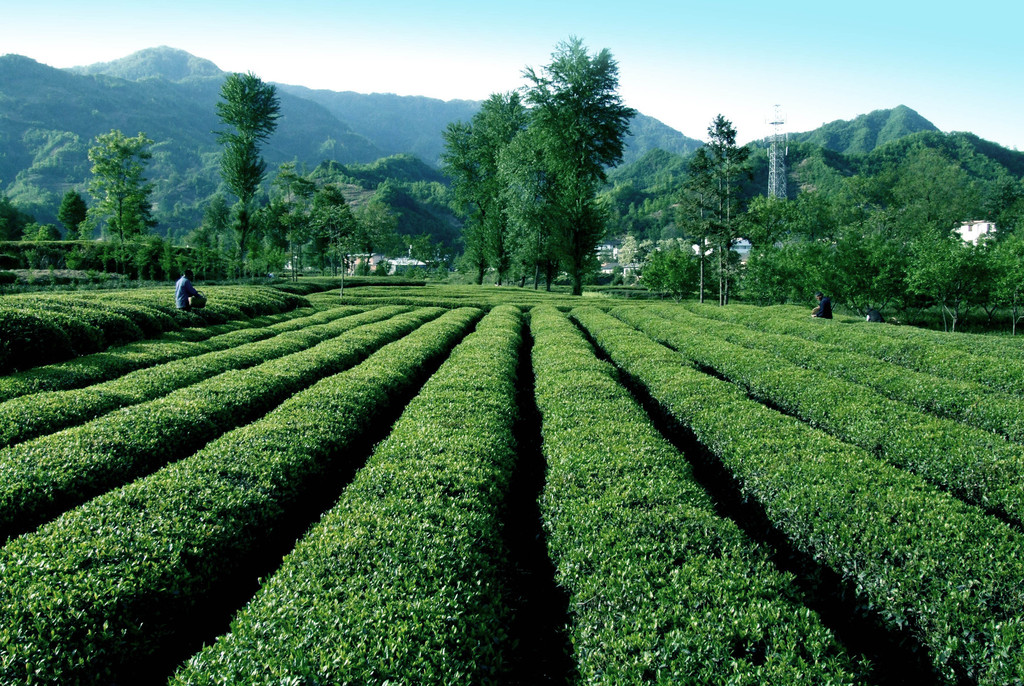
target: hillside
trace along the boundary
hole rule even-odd
[[[0,56],[0,191],[42,223],[53,223],[61,196],[69,187],[84,190],[90,175],[87,151],[95,136],[117,128],[130,135],[143,131],[154,141],[148,175],[155,185],[154,198],[158,232],[182,235],[198,225],[206,202],[223,189],[219,172],[219,149],[213,131],[220,127],[214,109],[225,73],[210,61],[173,48],[161,47],[141,51],[117,61],[59,70],[18,55]],[[270,171],[286,160],[310,170],[325,162],[359,166],[385,161],[363,172],[379,183],[392,179],[401,184],[442,183],[436,173],[445,127],[452,121],[467,121],[479,110],[480,102],[419,97],[316,90],[277,83],[283,118],[263,151]],[[914,110],[902,105],[890,110],[877,110],[848,121],[833,121],[814,131],[790,134],[791,196],[800,188],[837,189],[844,177],[889,164],[913,145],[935,147],[948,157],[965,160],[977,178],[993,178],[998,167],[1017,177],[1024,175],[1024,155],[967,134],[944,134]],[[653,203],[685,173],[686,158],[703,143],[640,113],[632,120],[623,161],[609,176],[613,186],[622,188],[623,216],[631,204]],[[424,209],[406,194],[400,194],[403,217],[430,217],[416,225],[433,226],[433,235],[454,235],[448,217],[436,207]],[[764,148],[755,143],[753,193],[764,186],[766,175]],[[404,158],[411,154],[426,164],[414,171]],[[419,196],[431,195],[420,187]]]
[[[868,114],[861,115],[850,121],[839,120],[828,123],[813,131],[788,135],[791,141],[808,142],[830,150],[847,154],[868,153],[885,144],[903,137],[923,131],[938,131],[937,127],[912,109],[900,104],[896,108],[885,110],[876,110]]]
[[[185,233],[199,222],[205,202],[222,188],[218,164],[220,149],[212,132],[220,127],[214,111],[225,73],[210,61],[167,46],[143,50],[116,61],[58,70],[19,55],[0,56],[0,189],[19,207],[43,223],[55,223],[60,198],[69,187],[83,191],[90,176],[87,152],[95,136],[117,128],[132,136],[141,131],[154,140],[148,176],[155,184],[154,198],[159,232]],[[263,152],[270,169],[287,160],[311,168],[325,161],[366,164],[388,156],[413,154],[436,169],[443,146],[442,133],[449,122],[470,119],[480,107],[480,102],[317,90],[277,83],[283,116]],[[633,123],[625,157],[627,164],[654,147],[681,154],[692,151],[700,144],[649,117],[639,114]]]
[[[349,91],[343,92],[310,89],[302,86],[278,84],[279,89],[318,104],[352,127],[353,131],[365,137],[386,155],[409,153],[436,167],[445,144],[441,135],[449,122],[471,119],[480,106],[480,102],[460,100],[447,101],[419,96],[400,96],[392,94],[361,94]]]
[[[211,75],[200,60],[185,68],[161,49],[137,54],[127,61],[76,70],[57,70],[21,56],[0,56],[0,178],[3,189],[18,206],[43,222],[53,222],[62,194],[69,188],[83,189],[90,175],[87,152],[95,136],[117,128],[131,135],[142,131],[154,141],[148,176],[156,185],[157,216],[166,231],[169,224],[194,225],[201,214],[200,204],[219,189],[219,147],[212,132],[221,126],[214,112],[224,74]],[[285,93],[280,93],[282,120],[263,151],[271,170],[283,161],[296,160],[313,166],[326,158],[346,163],[372,161],[382,156],[381,151],[317,103]],[[133,80],[98,72],[103,71],[133,76]],[[164,76],[163,67],[178,81]]]

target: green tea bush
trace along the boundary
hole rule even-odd
[[[889,361],[916,370],[945,377],[972,381],[1024,397],[1024,362],[1013,342],[1008,342],[1009,347],[1002,354],[988,355],[947,346],[945,337],[953,338],[953,334],[931,332],[941,337],[925,336],[898,338],[885,335],[888,325],[864,326],[827,320],[813,320],[808,317],[795,317],[791,315],[772,316],[772,308],[741,306],[723,308],[684,302],[686,307],[702,316],[739,322],[757,329],[773,333],[793,335],[836,346]]]
[[[273,315],[266,315],[250,320],[240,320],[199,329],[187,329],[165,333],[157,339],[142,341],[57,363],[37,367],[0,378],[0,402],[32,393],[78,388],[109,380],[130,372],[174,360],[229,348],[268,338],[289,329],[288,321],[311,316],[311,307]],[[336,308],[340,317],[363,312],[365,308]]]
[[[794,547],[815,558],[853,585],[862,604],[887,625],[907,631],[926,647],[936,670],[951,683],[973,682],[994,686],[1024,681],[1024,619],[1018,611],[1024,602],[1024,534],[925,483],[921,478],[873,458],[868,453],[749,399],[740,388],[691,368],[672,351],[611,316],[590,308],[580,308],[572,313],[616,363],[643,385],[668,413],[685,426],[734,474],[744,495],[760,504],[771,522],[789,539]]]
[[[188,662],[172,680],[173,684],[387,683],[404,684],[439,683],[469,685],[503,683],[508,612],[503,603],[501,573],[504,567],[500,513],[515,462],[514,423],[517,415],[515,377],[522,319],[517,309],[506,307],[494,309],[456,349],[410,404],[334,508],[305,537],[232,624],[232,631]]]
[[[553,308],[539,307],[530,312],[537,400],[543,419],[543,450],[549,467],[541,507],[558,581],[570,594],[571,633],[580,674],[585,683],[744,684],[781,683],[854,684],[858,670],[814,612],[807,610],[790,578],[772,567],[767,551],[747,538],[733,522],[716,515],[712,501],[693,478],[688,462],[656,429],[619,380],[615,368],[599,359],[577,328]]]
[[[760,348],[747,348],[728,342],[698,317],[670,322],[651,313],[623,307],[612,313],[661,342],[671,346],[694,364],[708,368],[743,387],[753,397],[801,419],[853,445],[857,445],[902,468],[910,470],[968,502],[994,510],[1024,525],[1024,489],[1019,482],[1024,468],[1024,447],[989,432],[925,414],[904,403],[885,398],[869,388],[795,365]]]
[[[246,574],[247,563],[268,537],[275,535],[290,511],[338,465],[354,459],[348,450],[375,423],[382,408],[412,392],[425,370],[444,357],[480,316],[480,311],[466,308],[445,314],[381,349],[357,367],[329,377],[299,393],[260,420],[230,432],[191,457],[92,500],[32,532],[11,540],[0,551],[0,683],[134,683],[132,675],[146,674],[151,657],[186,626],[182,621],[208,603],[213,590]]]
[[[343,310],[338,308],[300,320],[252,332],[265,339],[244,343],[237,334],[226,334],[234,344],[226,349],[181,359],[129,373],[114,380],[79,389],[38,393],[0,403],[0,448],[76,425],[116,409],[148,401],[230,370],[243,369],[303,350],[358,326],[388,318],[402,312],[407,308],[382,308],[340,319]]]
[[[1003,435],[1017,443],[1024,444],[1024,399],[974,382],[915,371],[878,358],[802,338],[769,333],[702,317],[699,321],[701,330],[745,347],[769,352],[826,376],[840,378],[869,387],[891,399],[910,404],[923,411]],[[677,321],[693,320],[693,315],[683,308],[655,308],[653,312]],[[876,327],[871,333],[879,331],[884,327]]]
[[[357,364],[372,352],[441,314],[440,308],[423,308],[385,321],[363,325],[313,347],[242,370],[232,370],[154,400],[107,415],[82,425],[0,450],[0,471],[5,477],[0,483],[0,540],[109,489],[187,455],[224,432],[262,415],[286,398],[319,379]]]

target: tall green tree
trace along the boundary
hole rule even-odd
[[[122,243],[129,239],[145,234],[149,228],[156,224],[151,215],[151,196],[154,186],[144,178],[146,164],[151,157],[149,147],[154,142],[141,132],[136,137],[130,138],[117,129],[108,133],[99,135],[88,153],[93,176],[89,184],[89,192],[95,199],[87,214],[88,227],[103,226]]]
[[[732,270],[736,261],[732,251],[732,246],[738,237],[742,205],[740,186],[743,180],[751,176],[747,163],[751,149],[736,144],[736,131],[731,122],[718,114],[708,129],[709,141],[707,146],[710,165],[712,198],[711,231],[710,237],[717,257],[719,284],[719,305],[728,304]]]
[[[358,225],[359,232],[365,237],[366,251],[393,254],[401,250],[401,241],[397,233],[398,219],[386,202],[375,196],[368,202],[358,207],[354,212]]]
[[[57,214],[58,219],[65,227],[68,239],[81,238],[87,240],[88,236],[80,235],[79,228],[87,218],[88,207],[79,192],[73,189],[68,189],[62,198]]]
[[[543,276],[548,291],[558,272],[559,259],[554,246],[555,225],[560,225],[562,208],[558,201],[557,188],[552,176],[546,171],[545,152],[535,129],[527,129],[515,138],[503,151],[499,160],[499,175],[504,209],[509,219],[510,237],[513,248],[512,271],[522,286],[532,274],[535,290]]]
[[[560,210],[552,222],[552,244],[559,260],[570,276],[573,294],[581,295],[584,275],[596,266],[594,250],[605,233],[605,218],[595,200],[597,185],[606,181],[605,169],[622,161],[624,142],[634,110],[625,106],[618,92],[618,65],[606,48],[591,56],[579,38],[573,37],[557,46],[550,63],[539,72],[529,67],[523,73],[530,83],[525,100],[533,107],[531,126],[537,130],[538,140],[544,149],[545,169],[554,187],[554,199]]]
[[[250,232],[254,198],[266,172],[266,164],[261,154],[261,147],[276,129],[280,106],[274,85],[265,83],[253,74],[232,73],[226,79],[220,91],[221,100],[216,105],[217,116],[227,128],[217,132],[217,139],[224,147],[221,159],[221,171],[223,180],[239,201],[236,229],[240,264],[244,268],[246,247]]]
[[[497,284],[502,284],[511,269],[514,249],[510,236],[509,219],[504,207],[505,197],[500,193],[499,160],[504,150],[527,125],[527,111],[517,92],[505,94],[493,94],[481,107],[470,124],[460,122],[449,125],[444,134],[446,150],[442,157],[445,170],[453,180],[456,200],[463,215],[467,217],[467,225],[463,235],[467,254],[471,255],[476,271],[476,282],[481,284],[486,264],[495,269]]]
[[[271,202],[273,206],[271,214],[275,217],[275,226],[280,228],[284,239],[280,247],[287,247],[292,267],[292,278],[296,279],[302,268],[303,261],[302,257],[303,247],[312,237],[311,228],[311,215],[313,199],[318,190],[315,181],[297,172],[295,163],[289,162],[281,165],[273,183],[276,193]]]
[[[344,294],[344,277],[349,267],[353,255],[369,252],[365,235],[360,231],[360,227],[340,190],[334,185],[327,185],[315,190],[310,217],[310,224],[315,242],[322,248],[321,253],[334,259],[333,265],[340,263],[341,285],[340,293]]]
[[[0,240],[9,241],[19,240],[23,234],[26,226],[35,220],[32,216],[20,210],[15,206],[4,192],[0,189]]]
[[[683,297],[692,293],[698,277],[699,264],[687,241],[680,241],[676,239],[667,241],[656,250],[651,253],[643,271],[642,282],[651,290],[667,294],[677,301]]]
[[[705,302],[708,257],[711,239],[714,235],[713,224],[715,202],[712,163],[706,147],[701,147],[694,153],[689,162],[687,175],[682,183],[682,195],[677,208],[677,222],[685,237],[691,240],[697,247],[698,269],[698,298],[701,303]]]

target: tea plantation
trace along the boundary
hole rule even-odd
[[[0,308],[0,684],[903,684],[1021,684],[1024,674],[1024,343],[1013,337],[940,333],[849,319],[811,320],[806,310],[568,296],[508,287],[372,286],[299,295],[268,287],[223,286],[207,289],[208,308],[176,312],[162,290],[6,296]]]

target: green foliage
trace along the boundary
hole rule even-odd
[[[26,295],[6,297],[0,309],[0,320],[21,333],[4,338],[4,353],[0,361],[1,371],[22,370],[77,355],[94,353],[113,345],[122,344],[186,325],[223,322],[232,319],[293,309],[304,302],[301,298],[275,290],[254,288],[244,295],[227,288],[209,288],[210,303],[202,310],[187,313],[179,311],[173,306],[173,289],[142,290],[129,294],[119,294],[116,302],[101,294],[63,295]]]
[[[140,132],[135,138],[128,138],[121,131],[113,130],[109,133],[97,136],[95,143],[89,150],[92,178],[88,187],[95,203],[88,209],[88,226],[105,228],[107,232],[116,236],[121,243],[146,233],[156,223],[151,214],[151,197],[153,185],[144,178],[146,162],[153,156],[149,149],[153,141]]]
[[[525,100],[532,106],[530,127],[537,132],[533,142],[542,152],[542,168],[553,188],[549,196],[556,212],[546,220],[552,225],[550,245],[562,268],[569,273],[574,295],[581,295],[583,278],[595,266],[594,249],[605,232],[604,218],[595,201],[597,184],[606,181],[605,169],[621,161],[625,136],[629,129],[629,122],[635,111],[625,106],[618,94],[618,66],[607,48],[591,56],[579,38],[572,38],[558,45],[549,65],[541,73],[529,68],[523,73],[531,83]]]
[[[189,661],[172,679],[171,684],[209,684],[229,682],[268,684],[289,681],[354,683],[375,681],[383,675],[397,683],[503,684],[508,663],[507,608],[504,602],[501,508],[515,467],[516,371],[523,317],[516,309],[507,307],[493,310],[461,344],[406,408],[387,440],[377,448],[338,502],[298,544],[253,600],[233,621],[231,632]]]
[[[70,188],[64,195],[57,213],[57,217],[64,226],[69,238],[79,238],[88,239],[88,236],[80,236],[79,227],[87,218],[88,207],[78,192]]]
[[[83,501],[187,455],[225,431],[261,416],[286,398],[318,380],[358,363],[381,345],[430,319],[422,311],[383,322],[379,321],[396,314],[396,309],[381,310],[289,333],[233,351],[224,351],[135,373],[127,385],[118,379],[100,387],[67,392],[55,397],[11,401],[13,413],[20,406],[81,401],[81,407],[64,410],[58,407],[46,411],[34,430],[45,431],[60,423],[62,414],[71,425],[121,405],[123,409],[67,430],[0,450],[0,464],[9,476],[0,489],[0,540],[19,533]],[[45,454],[47,459],[33,463],[29,456]],[[21,436],[9,435],[11,441]]]
[[[431,361],[443,357],[479,316],[479,312],[463,310],[445,315],[378,353],[347,373],[334,375],[298,394],[259,421],[229,433],[191,457],[68,512],[41,529],[11,541],[0,552],[1,672],[5,681],[23,681],[28,677],[66,683],[82,680],[133,681],[152,674],[152,657],[168,639],[189,629],[192,615],[243,568],[268,537],[287,524],[285,513],[316,489],[317,483],[348,457],[348,450],[371,425],[390,397],[409,393],[419,380],[416,373]],[[352,347],[379,346],[401,335],[382,326],[371,336],[347,342]],[[347,337],[333,343],[339,356]],[[45,616],[48,620],[42,630],[36,619]],[[85,603],[91,607],[86,615],[79,610]]]
[[[528,115],[517,92],[504,95],[494,94],[483,105],[470,124],[452,123],[445,132],[446,152],[442,157],[445,171],[453,181],[455,200],[460,213],[468,219],[463,231],[466,255],[473,263],[477,284],[481,283],[488,267],[494,269],[498,286],[505,281],[513,264],[516,248],[507,204],[510,196],[503,192],[503,179],[499,172],[500,160],[511,143],[527,126]]]
[[[861,115],[851,121],[838,121],[827,124],[812,132],[804,134],[789,134],[795,141],[808,141],[829,149],[846,154],[868,153],[887,143],[920,131],[939,131],[936,127],[913,110],[905,106],[901,105],[891,110],[877,110],[865,115]]]
[[[651,253],[649,258],[643,269],[642,282],[648,289],[666,294],[678,300],[694,293],[698,285],[700,265],[688,243],[673,240]]]
[[[742,389],[679,363],[679,355],[610,317],[591,310],[575,315],[611,358],[645,387],[669,414],[694,433],[697,440],[708,446],[737,481],[744,497],[756,499],[771,522],[800,550],[807,553],[849,582],[887,625],[908,631],[927,647],[934,669],[951,684],[965,676],[982,684],[1013,683],[1024,671],[1020,658],[1024,627],[1016,609],[1021,599],[1020,579],[1024,576],[1024,538],[1016,530],[926,483],[919,477],[880,461],[871,455],[748,398]]]
[[[752,397],[820,429],[849,444],[859,446],[898,467],[914,473],[967,502],[996,511],[1005,518],[1024,524],[1024,491],[1017,484],[1024,462],[1024,446],[1012,444],[988,431],[931,416],[907,406],[903,398],[891,399],[854,381],[847,381],[820,369],[812,369],[779,360],[765,365],[765,345],[759,334],[738,330],[736,326],[711,322],[687,313],[668,322],[653,315],[618,308],[611,313],[679,352],[686,359],[744,388]],[[1005,373],[1014,373],[1012,365],[1005,365]],[[799,341],[791,346],[798,349],[807,342]],[[823,351],[822,363],[832,356]],[[1024,404],[1013,402],[1020,411]]]
[[[6,194],[0,191],[0,240],[9,241],[14,241],[18,240],[23,236],[26,226],[33,222],[33,217],[15,207]]]
[[[620,382],[616,368],[598,358],[579,330],[552,307],[538,307],[530,312],[537,400],[543,419],[543,447],[548,467],[541,509],[559,584],[569,592],[570,630],[582,683],[842,683],[854,678],[853,664],[815,615],[802,607],[792,583],[768,563],[766,551],[745,537],[734,523],[715,514],[712,502],[691,473],[688,461],[654,428],[646,414]]]
[[[280,105],[274,86],[263,82],[251,72],[246,74],[235,73],[228,76],[221,87],[221,100],[216,103],[217,116],[226,129],[217,132],[217,139],[224,147],[221,159],[221,174],[226,185],[239,200],[236,231],[238,239],[239,260],[244,266],[250,227],[251,205],[265,173],[266,164],[261,154],[261,147],[275,130],[280,113]]]

